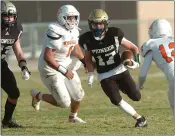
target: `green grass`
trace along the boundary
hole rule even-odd
[[[154,134],[170,135],[173,134],[174,130],[172,111],[171,110],[168,103],[167,92],[168,88],[167,83],[165,77],[151,77],[151,75],[161,71],[154,66],[152,66],[149,73],[148,78],[145,84],[145,88],[141,90],[142,98],[139,102],[134,102],[122,93],[123,98],[134,107],[137,111],[139,113],[147,118],[148,124],[148,128],[138,129],[134,128],[135,120],[131,117],[124,113],[118,108],[111,104],[109,100],[102,90],[99,83],[96,80],[93,85],[93,88],[89,88],[86,83],[86,80],[82,80],[82,84],[86,94],[81,104],[81,108],[79,114],[79,116],[87,122],[86,124],[81,124],[67,123],[69,112],[69,108],[65,109],[58,108],[43,102],[41,104],[41,111],[35,111],[31,106],[31,97],[29,93],[30,89],[34,88],[47,93],[47,89],[40,80],[39,73],[33,72],[30,81],[22,81],[20,73],[15,73],[19,88],[21,92],[21,97],[19,98],[18,105],[14,114],[16,120],[26,127],[25,128],[19,129],[2,129],[2,134],[7,135],[32,135],[37,134],[48,135],[55,134],[53,135],[64,134],[111,134],[139,134],[137,135],[145,134],[149,135]],[[6,101],[6,94],[2,91],[3,95],[2,102],[2,116],[3,118],[5,99]],[[134,77],[135,81],[137,81],[138,71],[140,70],[136,70],[131,72]],[[79,71],[80,78],[86,76],[83,71]]]

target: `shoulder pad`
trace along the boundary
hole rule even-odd
[[[144,43],[141,47],[141,53],[142,57],[145,57],[146,53],[150,51],[151,50],[152,50],[153,41],[152,40],[148,40],[148,41]]]
[[[124,37],[124,33],[123,32],[120,28],[114,27],[110,27],[108,28],[109,30],[108,29],[109,33],[113,35],[114,36],[120,36]]]
[[[19,31],[23,31],[23,27],[22,27],[21,23],[17,23],[17,28]]]
[[[83,49],[87,49],[87,47],[84,46],[86,45],[87,46],[88,41],[90,41],[91,37],[93,37],[90,31],[86,32],[81,35],[80,35],[79,39],[79,43],[80,45]]]
[[[20,38],[22,33],[23,33],[23,28],[21,24],[22,23],[17,22],[16,25],[18,36],[18,40]]]
[[[119,28],[115,27],[111,27],[107,28],[110,29],[108,31],[110,32],[108,32],[110,36],[118,37],[119,44],[121,44],[121,42],[124,36],[124,32]]]
[[[47,37],[48,37],[54,40],[60,39],[62,36],[63,34],[64,36],[65,30],[62,28],[60,28],[62,27],[56,24],[57,23],[53,24],[53,23],[49,25],[46,33]]]
[[[48,29],[53,31],[55,33],[63,36],[64,35],[66,34],[66,30],[61,26],[57,23],[51,23],[50,25],[49,23]]]

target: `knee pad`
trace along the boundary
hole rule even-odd
[[[84,95],[84,91],[82,87],[81,82],[78,76],[78,75],[74,77],[75,78],[71,80],[67,80],[66,82],[66,86],[68,90],[69,94],[72,100],[73,99],[75,101],[81,101],[83,99]]]
[[[52,92],[52,94],[56,101],[58,106],[62,108],[66,108],[70,106],[71,102],[71,100],[69,96],[60,97],[56,92]]]
[[[84,97],[84,91],[81,87],[81,90],[80,88],[78,92],[77,90],[77,93],[72,96],[72,99],[75,101],[81,101]]]
[[[71,102],[70,100],[66,100],[58,102],[57,101],[58,106],[62,108],[68,108],[70,106]]]
[[[133,94],[132,100],[137,101],[139,101],[141,99],[141,95],[140,92],[137,92]]]

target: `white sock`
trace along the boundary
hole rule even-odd
[[[140,114],[136,119],[137,119],[141,118]]]
[[[128,114],[132,116],[136,114],[136,112],[133,107],[126,102],[122,99],[119,104],[119,108],[121,109]]]
[[[72,113],[71,111],[70,116],[72,117],[76,117],[77,115],[77,113]]]

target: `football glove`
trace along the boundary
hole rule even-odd
[[[130,69],[134,69],[138,68],[140,64],[139,57],[139,53],[135,55],[134,56],[134,61],[132,58],[131,60],[133,64],[134,65],[130,66],[126,65],[127,68]]]
[[[127,65],[125,66],[129,69],[135,69],[139,67],[139,63],[134,61],[134,60],[131,59],[131,60],[133,64],[132,66]]]
[[[22,74],[22,79],[25,80],[29,80],[31,73],[26,66],[24,66],[21,68]]]
[[[89,72],[88,75],[88,80],[87,81],[89,86],[92,88],[92,84],[94,80],[94,73],[93,72]]]

